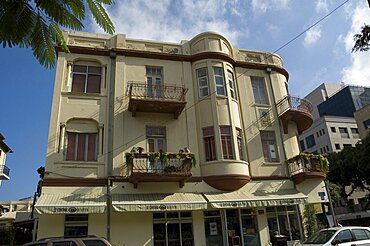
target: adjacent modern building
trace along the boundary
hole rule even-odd
[[[224,36],[211,32],[201,33],[190,40],[179,43],[169,43],[132,39],[122,35],[106,35],[66,31],[65,37],[71,53],[66,53],[58,48],[58,55],[44,178],[41,195],[35,207],[39,216],[37,238],[79,235],[94,235],[106,237],[115,245],[267,245],[276,233],[285,235],[290,245],[304,238],[302,214],[305,204],[328,202],[324,182],[325,174],[317,156],[300,157],[298,134],[309,128],[313,121],[311,104],[308,100],[291,97],[287,92],[289,74],[283,66],[283,59],[274,53],[234,48]]]
[[[363,139],[369,134],[370,130],[370,104],[368,104],[354,113],[354,115],[356,122],[358,126],[359,134],[361,139]]]
[[[9,180],[10,178],[10,168],[5,164],[6,160],[6,157],[8,153],[12,153],[12,151],[10,147],[4,142],[5,139],[3,135],[0,132],[0,187],[1,185],[2,180]]]
[[[346,86],[342,85],[323,83],[304,98],[312,102],[313,106],[313,125],[299,137],[300,141],[301,150],[305,152],[312,153],[327,154],[327,153],[339,151],[347,146],[354,146],[360,139],[359,129],[364,132],[364,127],[358,125],[355,119],[356,111],[361,110],[358,114],[362,121],[361,124],[366,124],[366,117],[370,119],[369,113],[361,109],[370,104],[370,88],[350,85]]]

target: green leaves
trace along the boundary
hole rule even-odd
[[[84,28],[82,21],[86,17],[85,0],[34,0],[34,2],[23,0],[0,0],[0,42],[4,47],[9,46],[31,47],[34,55],[43,66],[50,68],[55,66],[56,58],[55,45],[60,45],[64,52],[69,52],[68,48],[60,27],[64,27],[78,31]],[[114,2],[111,0],[86,0],[88,6],[97,24],[110,34],[114,34],[114,26],[103,6],[105,4],[109,5]]]

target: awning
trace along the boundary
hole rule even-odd
[[[172,211],[201,210],[207,208],[207,202],[201,194],[195,193],[172,193],[168,194],[112,194],[112,204],[114,209],[119,212],[132,211]]]
[[[104,194],[52,194],[44,193],[38,200],[35,206],[36,211],[40,214],[65,214],[88,213],[103,213],[105,209],[106,205],[106,198]]]
[[[204,193],[205,196],[210,203],[213,208],[232,208],[255,207],[278,206],[300,204],[306,203],[307,196],[295,190],[280,190],[279,192],[271,193],[267,193],[259,191],[258,192],[250,193],[239,191],[219,193]]]

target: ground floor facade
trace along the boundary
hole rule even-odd
[[[114,183],[108,193],[106,187],[44,187],[42,195],[36,205],[36,210],[39,214],[37,238],[56,236],[87,235],[94,235],[104,237],[108,235],[113,245],[139,245],[172,246],[203,245],[207,246],[228,245],[269,245],[274,235],[285,235],[289,245],[293,245],[304,238],[302,215],[305,203],[326,202],[319,193],[326,191],[322,187],[322,182],[310,183],[310,193],[297,189],[289,179],[283,181],[267,181],[251,182],[239,190],[232,192],[223,192],[211,189],[205,184],[201,183],[186,185],[182,188],[158,183],[156,189],[157,193],[153,192],[153,184],[145,184],[135,189],[126,183]]]

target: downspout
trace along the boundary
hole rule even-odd
[[[273,108],[274,108],[274,112],[279,123],[279,131],[280,137],[282,141],[282,146],[283,150],[284,160],[287,160],[286,149],[285,150],[285,145],[283,137],[281,130],[281,124],[278,113],[277,108],[275,96],[273,87],[272,82],[271,75],[272,69],[268,67],[266,70],[267,73],[269,78],[272,94],[273,99],[274,103]]]
[[[107,227],[106,236],[108,241],[110,241],[111,237],[111,206],[112,203],[111,198],[110,185],[111,187],[111,178],[113,174],[113,139],[114,133],[113,135],[114,119],[114,100],[115,92],[114,94],[115,84],[116,62],[116,53],[113,49],[110,52],[110,71],[108,93],[108,116],[107,149],[107,207]]]

